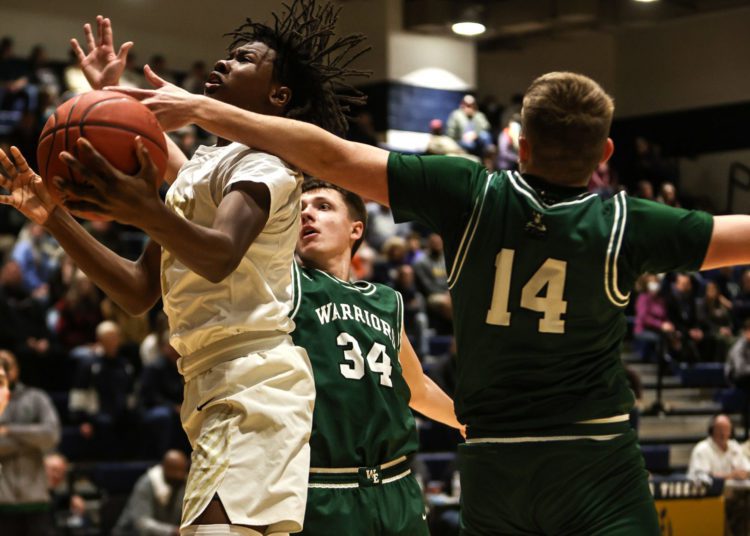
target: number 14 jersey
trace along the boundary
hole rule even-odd
[[[438,232],[444,239],[457,343],[457,381],[455,399],[458,420],[467,424],[469,437],[508,437],[607,434],[608,427],[620,429],[634,401],[620,359],[620,347],[626,328],[624,310],[639,274],[700,268],[712,233],[712,217],[707,213],[677,209],[627,196],[623,191],[607,201],[583,188],[558,187],[535,177],[507,171],[491,173],[478,164],[460,158],[408,156],[392,153],[388,162],[389,200],[397,221],[416,220]]]
[[[292,317],[296,325],[293,337],[295,344],[306,348],[313,368],[316,390],[316,396],[311,441],[311,467],[361,467],[374,466],[417,451],[418,443],[415,422],[409,407],[410,391],[403,377],[399,357],[402,329],[403,307],[401,295],[389,287],[365,282],[345,282],[317,269],[304,268],[295,264],[293,278],[295,287]]]

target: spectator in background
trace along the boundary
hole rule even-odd
[[[747,479],[750,474],[750,460],[744,456],[741,445],[733,437],[733,424],[727,415],[721,414],[712,418],[708,429],[709,437],[701,441],[693,448],[690,458],[688,473],[688,478],[703,482],[715,479]],[[732,534],[738,536],[746,534],[748,513],[743,498],[740,494],[727,494],[725,498],[725,508],[728,526]]]
[[[209,74],[204,61],[197,61],[192,64],[189,72],[181,84],[183,88],[192,93],[199,94],[203,94],[205,83]]]
[[[58,532],[66,534],[90,533],[93,523],[87,512],[85,500],[79,495],[72,493],[67,479],[68,475],[68,461],[63,455],[55,452],[46,455],[44,459],[45,470],[47,477],[47,484],[51,498],[51,515],[52,522]]]
[[[452,138],[444,133],[443,126],[443,121],[439,119],[432,119],[429,126],[430,130],[430,135],[426,149],[426,154],[437,155],[467,155],[466,151]]]
[[[666,205],[674,207],[682,207],[677,197],[676,189],[674,185],[670,182],[665,182],[661,184],[659,196],[657,197],[657,201]]]
[[[521,118],[519,113],[511,117],[508,123],[500,132],[498,137],[496,167],[499,170],[518,170],[519,165],[518,162],[519,138],[521,131]]]
[[[675,337],[672,342],[672,348],[677,358],[683,361],[693,362],[700,361],[705,335],[699,324],[695,296],[692,279],[688,274],[677,273],[669,295],[667,299],[667,314],[670,322],[675,326]]]
[[[121,336],[119,327],[112,321],[104,321],[97,326],[96,333],[98,344],[93,358],[80,360],[69,401],[69,407],[72,420],[79,424],[80,433],[85,439],[93,440],[96,453],[113,457],[122,456],[127,452],[127,442],[135,382],[135,373],[133,367],[121,353]]]
[[[698,299],[696,307],[699,323],[705,331],[705,358],[714,361],[723,361],[733,338],[732,330],[733,322],[731,311],[732,302],[720,293],[717,283],[713,281],[707,281],[705,289],[704,297]]]
[[[0,417],[2,416],[10,399],[9,374],[9,370],[8,363],[4,360],[0,359]]]
[[[387,240],[395,235],[403,236],[407,236],[411,229],[410,223],[402,223],[396,224],[389,208],[374,202],[366,202],[367,216],[367,226],[365,240],[371,247],[377,251],[382,251],[384,245]]]
[[[374,266],[373,281],[393,287],[397,278],[399,268],[406,263],[406,241],[401,236],[392,236],[384,242],[381,251],[381,258],[376,261]]]
[[[619,189],[619,181],[617,175],[610,165],[609,161],[605,161],[600,163],[592,175],[588,185],[589,191],[596,193],[604,198],[608,198],[615,194]]]
[[[142,372],[138,400],[141,422],[145,432],[144,436],[148,438],[143,450],[148,458],[158,458],[169,448],[182,447],[186,446],[186,439],[182,430],[180,419],[180,411],[183,398],[184,381],[177,368],[177,362],[180,356],[169,343],[169,332],[165,330],[159,335],[160,353],[156,361],[144,368]]]
[[[635,196],[644,199],[655,201],[655,197],[653,183],[647,180],[641,180],[637,182]]]
[[[29,82],[39,88],[40,93],[45,93],[53,100],[57,99],[61,91],[61,83],[55,71],[50,68],[45,48],[41,45],[35,45],[32,49],[29,58]]]
[[[740,286],[739,291],[732,301],[732,310],[735,320],[739,325],[743,325],[746,319],[750,318],[750,270],[744,270],[740,278]]]
[[[66,88],[66,94],[63,95],[63,98],[68,98],[91,90],[91,87],[86,78],[79,64],[76,54],[73,50],[69,50],[69,55],[68,64],[65,68],[63,74],[64,84]]]
[[[148,470],[136,483],[132,493],[113,531],[113,536],[178,535],[186,480],[188,471],[188,460],[184,453],[176,450],[170,450],[164,456],[161,463]]]
[[[414,270],[416,278],[417,287],[422,294],[429,299],[433,294],[443,294],[448,292],[447,275],[443,246],[443,241],[440,235],[436,233],[431,233],[428,238],[426,254],[414,263]]]
[[[394,282],[393,288],[402,294],[404,308],[403,315],[404,328],[408,336],[414,347],[419,348],[422,340],[422,326],[420,323],[420,315],[423,315],[425,311],[425,302],[423,297],[419,292],[415,284],[414,270],[411,265],[405,264],[396,268],[396,276]]]
[[[635,307],[635,315],[634,338],[639,345],[642,358],[646,361],[653,361],[657,357],[656,352],[660,350],[660,346],[665,337],[669,338],[675,331],[674,325],[668,320],[666,299],[661,291],[662,285],[658,277],[653,274],[644,274],[637,285],[643,289],[638,295]]]
[[[0,465],[2,469],[0,480],[0,525],[3,534],[18,536],[34,535],[47,536],[51,527],[49,514],[50,500],[44,463],[44,453],[56,447],[60,439],[60,425],[58,416],[48,395],[40,390],[26,386],[19,381],[19,369],[15,356],[8,351],[0,350],[0,359],[6,363],[11,392],[11,398],[5,412],[0,418]]]
[[[743,324],[742,331],[739,338],[731,347],[727,355],[725,365],[725,375],[728,383],[741,389],[750,395],[750,319],[746,319]]]
[[[126,66],[120,77],[119,84],[120,86],[140,88],[150,88],[151,86],[147,83],[142,70],[142,66],[136,63],[136,55],[131,51],[127,53],[126,60]]]
[[[41,225],[31,222],[21,233],[13,249],[12,259],[17,262],[21,269],[26,290],[41,298],[46,298],[48,294],[48,283],[57,263],[58,248],[54,240]]]
[[[458,108],[450,114],[447,124],[447,135],[457,142],[467,152],[481,158],[486,150],[492,143],[489,122],[483,113],[479,111],[475,97],[467,94],[463,97]]]
[[[89,345],[96,340],[95,334],[96,326],[102,321],[101,302],[99,291],[82,271],[76,270],[72,281],[63,298],[56,303],[55,310],[57,317],[55,324],[55,329],[58,339],[64,348],[68,350],[84,345]]]
[[[355,279],[368,281],[373,278],[375,261],[377,256],[374,250],[365,242],[363,241],[352,260],[352,269]]]

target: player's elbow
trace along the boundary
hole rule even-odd
[[[235,257],[229,257],[225,259],[218,259],[201,274],[203,277],[213,284],[218,284],[223,281],[238,268],[241,258]]]

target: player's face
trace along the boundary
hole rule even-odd
[[[204,93],[208,96],[250,111],[279,116],[291,95],[290,91],[274,81],[274,63],[276,52],[263,43],[254,42],[245,44],[233,49],[226,59],[220,60],[216,63],[204,86]]]
[[[351,220],[348,209],[340,192],[325,188],[310,191],[303,193],[301,200],[302,205],[300,234],[297,245],[297,251],[300,257],[305,263],[315,266],[324,266],[326,260],[341,254],[350,255],[352,244],[362,235],[362,224]]]

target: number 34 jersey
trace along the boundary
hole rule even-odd
[[[538,178],[505,171],[490,173],[477,164],[460,158],[407,156],[391,153],[388,168],[390,203],[397,221],[416,220],[438,232],[444,239],[458,353],[455,401],[458,419],[468,425],[470,437],[504,437],[606,434],[607,425],[624,420],[634,401],[620,359],[620,346],[627,327],[624,312],[637,278],[641,273],[699,269],[703,261],[712,231],[712,218],[707,213],[677,209],[627,196],[623,191],[607,201],[583,188],[569,188],[552,185]],[[580,421],[599,421],[579,426]]]
[[[389,287],[365,282],[345,282],[317,269],[308,269],[295,264],[293,278],[295,286],[293,316],[296,326],[293,336],[295,344],[306,348],[313,368],[316,388],[316,398],[311,439],[311,467],[359,467],[374,466],[417,451],[418,443],[414,418],[408,406],[410,391],[403,377],[399,357],[402,329],[403,307],[401,295]]]

